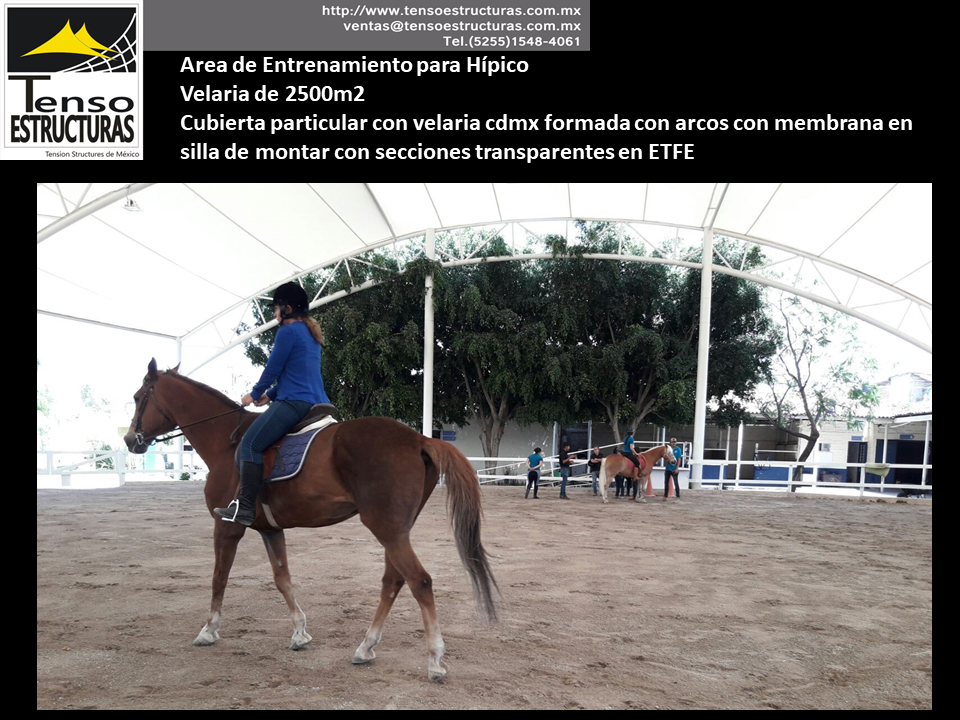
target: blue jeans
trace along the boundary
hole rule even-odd
[[[561,471],[561,479],[562,477],[560,495],[565,497],[567,484],[570,474],[570,468],[562,468]]]
[[[680,497],[680,491],[678,479],[678,469],[671,471],[665,471],[664,497],[667,498],[670,484],[672,477],[674,485],[677,499]]]
[[[595,496],[598,492],[598,488],[599,470],[595,470],[591,472],[592,480],[593,492]]]
[[[295,425],[306,416],[312,406],[311,402],[296,400],[273,401],[264,413],[260,414],[245,433],[241,441],[241,460],[255,463],[259,465],[263,464],[262,453],[291,429]]]

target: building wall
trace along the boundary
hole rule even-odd
[[[890,427],[887,430],[887,436],[890,441],[900,440],[901,435],[914,435],[913,440],[923,442],[925,435],[925,422],[915,422],[897,427]],[[877,440],[882,441],[884,437],[885,426],[880,424],[872,423],[870,427],[868,442],[868,461],[873,462],[877,455]],[[931,421],[930,426],[930,441],[932,444],[933,438],[933,429]],[[888,457],[888,462],[892,462],[892,459]]]
[[[811,457],[816,463],[835,463],[831,467],[842,468],[846,465],[848,449],[848,443],[858,436],[865,438],[868,434],[868,429],[866,425],[860,429],[848,429],[846,422],[836,422],[828,421],[821,424],[818,444]],[[800,433],[809,434],[811,425],[806,420],[799,423]],[[798,451],[802,449],[806,443],[804,439],[799,439]],[[820,448],[829,444],[830,450]]]

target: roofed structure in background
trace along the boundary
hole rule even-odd
[[[445,230],[478,225],[511,236],[517,257],[538,257],[517,250],[516,235],[526,239],[556,232],[570,236],[573,220],[611,220],[647,250],[646,255],[618,259],[648,261],[664,237],[677,237],[670,255],[656,260],[699,269],[690,259],[702,245],[702,229],[761,245],[769,263],[748,273],[732,266],[715,250],[712,270],[749,278],[811,298],[877,325],[931,352],[932,348],[932,185],[897,183],[812,184],[767,183],[37,183],[37,282],[38,312],[181,339],[213,350],[235,345],[239,323],[256,324],[252,301],[288,279],[361,261],[365,253],[403,242],[421,243],[427,229]],[[461,258],[440,258],[449,263],[470,261],[466,251]],[[318,294],[313,307],[326,301]]]

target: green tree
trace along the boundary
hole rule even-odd
[[[872,408],[879,404],[879,387],[870,380],[876,368],[876,362],[866,357],[856,337],[856,324],[845,315],[827,310],[819,305],[780,293],[777,303],[779,346],[775,361],[766,369],[766,390],[758,399],[759,412],[785,433],[804,442],[797,459],[802,462],[808,459],[818,442],[822,422],[826,419],[845,421],[851,428],[860,426],[858,418],[871,416]],[[793,429],[792,420],[803,417],[809,426],[809,433]],[[794,481],[801,481],[804,466],[800,464],[795,470]]]
[[[668,279],[665,265],[636,262],[583,259],[585,253],[617,254],[621,250],[642,255],[644,251],[629,239],[616,234],[609,223],[578,223],[580,243],[569,247],[564,237],[547,238],[554,258],[543,262],[545,286],[551,296],[548,324],[551,343],[566,361],[560,364],[571,371],[565,379],[563,395],[569,397],[581,420],[590,417],[607,420],[619,440],[622,425],[631,422],[636,404],[643,407],[657,399],[650,394],[652,383],[641,380],[646,374],[657,372],[655,360],[662,352],[662,341],[656,324],[668,299],[660,293]]]
[[[555,259],[546,262],[549,286],[560,289],[551,305],[553,312],[552,335],[571,357],[572,374],[565,384],[567,394],[577,399],[582,415],[608,421],[618,440],[622,439],[621,428],[655,420],[662,424],[688,424],[694,420],[699,322],[700,272],[658,263],[585,260],[583,253],[617,253],[619,248],[636,255],[645,256],[646,249],[607,223],[578,223],[582,242],[568,249],[563,238],[552,239]],[[737,424],[746,412],[740,399],[750,396],[775,350],[761,292],[755,284],[718,273],[714,278],[712,297],[711,354],[708,375],[708,396],[718,407],[713,418],[724,425]],[[717,243],[725,257],[750,268],[764,261],[758,249],[723,240]],[[670,249],[664,245],[650,254],[654,258],[668,258]]]
[[[710,353],[707,376],[707,399],[717,405],[711,416],[722,427],[737,426],[748,415],[744,403],[764,383],[769,368],[777,351],[776,333],[768,312],[763,287],[755,283],[721,273],[714,273],[712,281],[710,335]],[[688,423],[693,421],[697,347],[699,342],[699,310],[701,287],[701,272],[693,270],[686,272],[680,285],[674,334],[681,342],[692,381],[687,389],[690,395]],[[714,246],[732,266],[749,270],[767,262],[759,246],[721,237],[715,239]],[[695,262],[700,262],[702,254],[690,258]]]
[[[344,419],[375,415],[387,416],[415,426],[419,424],[422,409],[423,285],[424,268],[417,262],[403,274],[386,273],[368,265],[352,264],[351,272],[354,282],[359,284],[369,279],[381,279],[383,284],[321,307],[315,314],[324,332],[326,343],[323,354],[325,389]],[[376,257],[377,265],[397,270],[393,258]],[[350,279],[342,269],[337,283],[349,286]]]
[[[404,272],[400,272],[397,258],[378,251],[339,266],[330,276],[316,275],[305,276],[302,281],[309,298],[313,298],[326,282],[325,292],[347,291],[369,280],[380,280],[381,284],[317,308],[311,313],[320,323],[325,340],[322,356],[322,371],[326,393],[344,420],[367,416],[387,416],[418,428],[422,417],[424,277],[439,266],[422,258],[412,259],[408,250]],[[245,345],[245,353],[256,366],[265,366],[276,335],[276,328],[272,328]],[[465,422],[463,404],[441,400],[435,404],[435,415],[439,422]],[[259,300],[264,317],[272,318],[269,300]]]
[[[589,418],[607,419],[619,440],[622,423],[638,424],[653,417],[666,424],[693,421],[699,301],[699,273],[652,263],[584,260],[584,252],[615,253],[622,243],[637,254],[644,250],[616,235],[608,223],[578,223],[582,242],[568,247],[563,237],[546,238],[554,257],[544,261],[486,262],[445,268],[421,258],[408,263],[403,273],[392,274],[393,258],[370,255],[371,266],[350,262],[351,274],[342,265],[333,277],[305,277],[304,286],[311,298],[324,279],[333,290],[346,289],[371,277],[384,280],[381,285],[322,307],[316,313],[327,336],[323,365],[327,392],[346,418],[375,414],[387,415],[416,426],[421,414],[424,276],[432,271],[435,285],[435,421],[463,425],[470,421],[478,428],[486,455],[496,457],[507,422],[547,424]],[[775,348],[768,337],[761,295],[753,284],[724,276],[715,280],[710,395],[721,406],[717,418],[738,423],[742,408],[737,398],[749,395]],[[504,240],[475,229],[437,235],[440,255],[461,256],[472,248],[481,258],[511,254]],[[263,366],[275,332],[269,331],[247,346],[247,355]],[[723,248],[725,256],[750,267],[763,260],[757,250],[743,258],[736,253],[748,251],[731,243]]]
[[[488,262],[446,269],[436,275],[436,396],[447,398],[465,410],[463,420],[469,417],[479,429],[484,451],[488,457],[496,457],[507,423],[514,419],[523,424],[546,420],[548,399],[554,396],[552,389],[562,372],[555,348],[550,345],[542,319],[544,303],[548,300],[536,263],[511,261],[506,262]],[[494,237],[483,248],[484,255],[510,255],[503,238]],[[447,250],[454,251],[451,240]]]

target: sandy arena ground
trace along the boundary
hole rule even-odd
[[[413,546],[433,579],[449,674],[443,686],[428,681],[421,614],[409,590],[404,588],[387,621],[374,663],[355,667],[350,661],[378,606],[383,550],[357,518],[327,529],[287,531],[290,567],[313,643],[299,653],[287,650],[292,626],[258,534],[248,531],[240,546],[226,593],[220,642],[210,648],[191,645],[207,617],[213,561],[212,526],[199,483],[134,484],[111,490],[37,490],[37,708],[71,708],[932,708],[932,504],[881,503],[754,493],[683,492],[682,501],[603,504],[579,489],[562,503],[555,488],[524,502],[522,488],[485,488],[483,539],[502,593],[499,625],[480,625],[446,519],[443,489],[436,490],[413,531]]]

